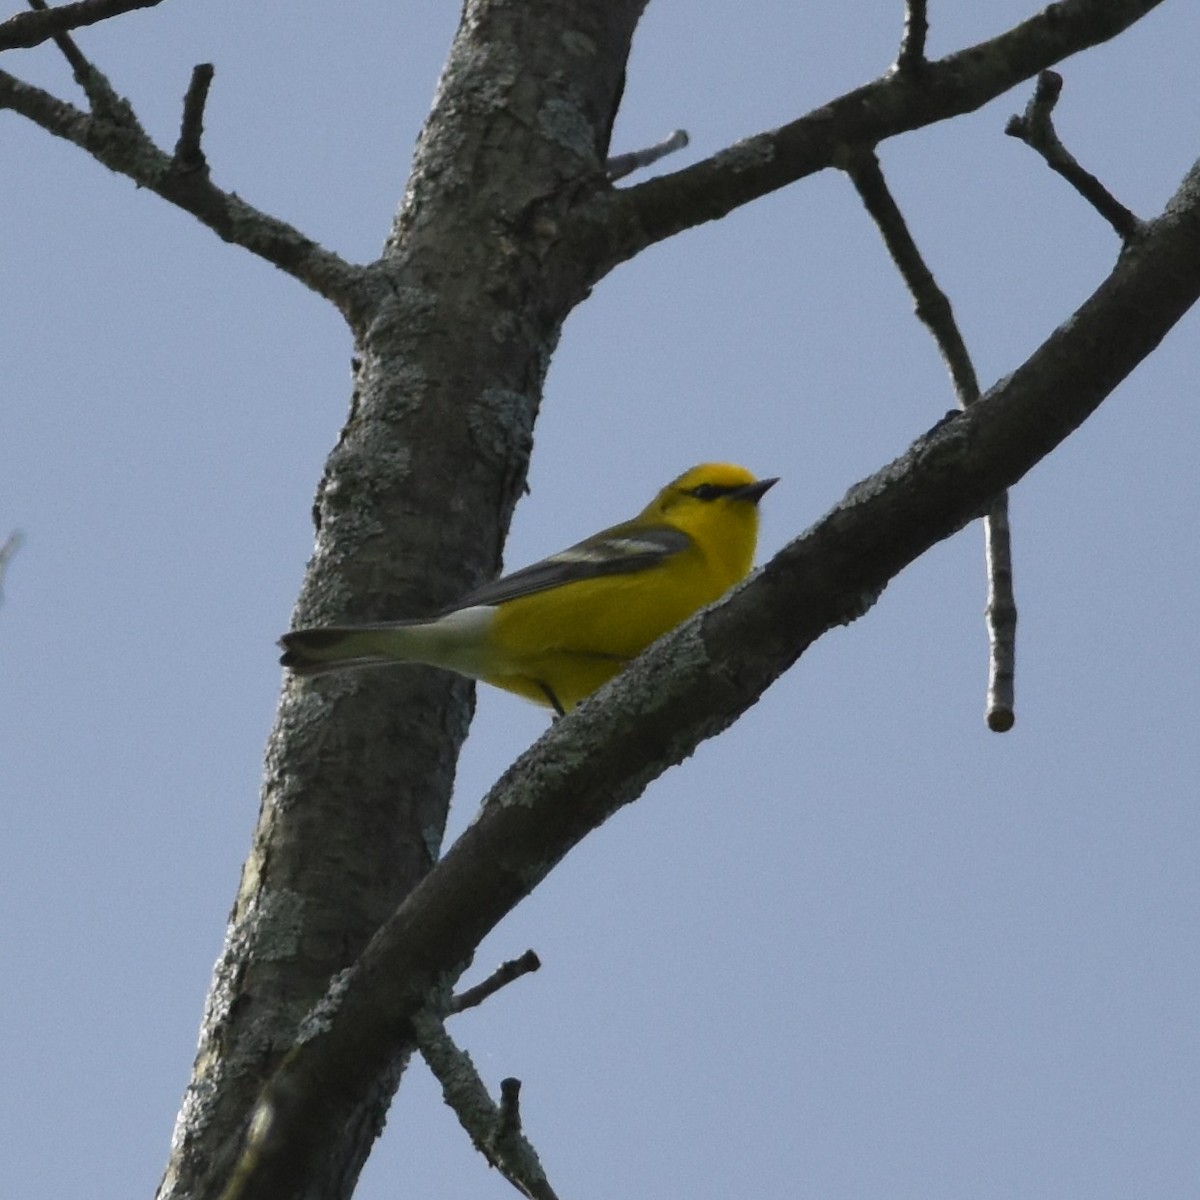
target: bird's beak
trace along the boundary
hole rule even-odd
[[[741,487],[730,493],[730,498],[748,501],[756,505],[767,491],[778,481],[778,477],[761,480]]]

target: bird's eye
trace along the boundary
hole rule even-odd
[[[712,483],[703,483],[690,490],[690,494],[697,499],[704,501],[708,501],[716,499],[728,493],[728,489]]]

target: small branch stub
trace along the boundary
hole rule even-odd
[[[904,29],[896,66],[899,71],[913,73],[921,69],[925,63],[925,47],[928,30],[927,7],[926,0],[908,0],[905,7],[905,16]]]
[[[514,1077],[507,1077],[500,1082],[500,1102],[494,1139],[495,1144],[502,1144],[521,1135],[521,1123],[519,1100],[521,1081]]]
[[[533,950],[529,949],[518,958],[504,962],[486,979],[479,984],[453,997],[447,1010],[449,1014],[456,1014],[478,1005],[510,983],[526,974],[536,971],[541,967],[540,959]]]
[[[641,168],[651,165],[669,154],[686,147],[689,143],[689,134],[684,130],[678,129],[661,142],[644,149],[612,157],[607,160],[606,171],[609,180],[614,182]]]
[[[179,171],[207,171],[208,167],[201,145],[203,130],[204,111],[214,74],[213,63],[195,65],[184,100],[181,122],[180,135],[173,153],[172,166]]]

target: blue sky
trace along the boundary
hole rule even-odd
[[[1197,318],[1193,312],[1077,436],[1023,480],[1012,499],[1020,627],[1016,729],[1003,737],[985,731],[982,531],[970,528],[904,572],[865,619],[822,640],[750,713],[579,848],[479,951],[477,974],[533,945],[546,966],[453,1026],[490,1084],[520,1076],[527,1127],[560,1194],[1056,1200],[1194,1196],[1198,1163],[1200,927],[1195,503]],[[347,409],[351,341],[337,314],[299,285],[8,113],[0,121],[0,272],[9,301],[0,353],[0,532],[24,531],[0,610],[0,759],[5,774],[0,889],[7,938],[3,988],[0,1193],[109,1199],[153,1192],[191,1063],[202,1003],[257,812],[261,756],[281,681],[273,641],[286,626],[311,544],[310,498]],[[760,557],[768,556],[952,406],[944,371],[847,180],[829,173],[653,249],[606,279],[568,322],[549,376],[530,476],[505,557],[515,567],[634,512],[672,475],[701,459],[726,458],[782,479],[766,499]],[[357,262],[379,253],[457,16],[456,5],[166,4],[78,38],[167,145],[193,63],[217,63],[205,140],[215,179]],[[1028,87],[970,117],[883,145],[882,165],[961,323],[984,386],[1014,368],[1106,275],[1118,248],[1110,229],[1002,127]],[[667,169],[791,118],[881,72],[894,56],[902,5],[898,4],[652,5],[636,44],[614,150],[644,145],[683,125],[694,141]],[[1200,13],[1176,1],[1115,42],[1067,62],[1057,124],[1069,147],[1142,217],[1157,213],[1200,149],[1194,68]],[[464,1200],[512,1194],[471,1149],[422,1066],[413,1067],[358,1193],[366,1200],[410,1193]],[[461,830],[488,784],[545,727],[544,713],[504,694],[482,693],[450,823]],[[934,55],[998,32],[1036,6],[932,6]],[[6,68],[72,96],[67,68],[47,49],[7,56]]]

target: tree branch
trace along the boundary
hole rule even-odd
[[[203,115],[214,73],[214,66],[210,64],[199,64],[193,68],[193,73],[184,99],[180,133],[173,156],[175,170],[192,171],[198,170],[207,172],[208,166],[201,145],[203,133]]]
[[[885,244],[912,297],[916,314],[932,335],[949,372],[959,406],[964,409],[980,397],[977,376],[948,299],[927,266],[890,191],[873,149],[849,153],[844,164],[864,205],[878,227]],[[1007,732],[1014,725],[1015,651],[1017,611],[1015,602],[1007,496],[998,495],[985,517],[985,557],[989,599],[985,611],[989,640],[989,680],[986,701],[986,722],[994,732]]]
[[[1039,153],[1050,167],[1068,181],[1111,225],[1123,241],[1127,242],[1138,233],[1140,226],[1138,218],[1112,195],[1096,176],[1085,170],[1067,150],[1058,137],[1052,121],[1052,113],[1061,93],[1064,79],[1055,72],[1047,70],[1040,73],[1034,94],[1023,115],[1011,117],[1005,128],[1007,134],[1019,139]]]
[[[445,1102],[454,1112],[476,1147],[495,1168],[519,1191],[532,1200],[558,1200],[547,1179],[537,1152],[522,1131],[519,1109],[520,1080],[507,1078],[501,1082],[501,1101],[498,1105],[493,1102],[469,1055],[453,1042],[440,1018],[426,1008],[413,1015],[412,1025],[416,1040],[423,1057],[441,1086]]]
[[[1163,0],[1061,0],[1000,36],[924,65],[920,71],[894,71],[782,127],[750,137],[699,163],[630,188],[603,193],[585,215],[596,222],[589,232],[596,240],[597,278],[646,247],[693,226],[719,218],[742,205],[832,165],[847,145],[873,146],[890,137],[975,110],[1063,58],[1114,37],[1158,5]]]
[[[300,1193],[305,1179],[383,1064],[404,1051],[407,1021],[456,975],[480,941],[587,833],[638,796],[652,779],[731,723],[823,633],[862,614],[901,569],[974,518],[1083,422],[1200,298],[1200,162],[1196,163],[1162,216],[1148,225],[1094,294],[1018,369],[967,410],[941,421],[898,459],[853,489],[839,505],[726,598],[654,645],[619,677],[558,722],[505,773],[488,795],[477,818],[381,928],[323,1005],[323,1014],[266,1087],[258,1108],[282,1125],[270,1142],[287,1152],[246,1154],[247,1200],[285,1200]]]
[[[689,143],[689,135],[685,130],[677,129],[665,139],[647,148],[611,157],[606,161],[606,173],[609,180],[614,182],[641,168],[651,165],[670,154],[686,147]]]
[[[94,111],[88,114],[49,93],[0,70],[0,107],[15,111],[52,134],[81,147],[104,166],[155,193],[197,218],[225,241],[239,245],[278,267],[333,303],[354,326],[381,286],[373,268],[353,265],[317,244],[293,227],[249,205],[237,195],[214,186],[205,172],[186,168],[154,143],[123,99],[97,105],[95,96],[116,97],[105,77],[88,64],[92,86],[89,91]],[[200,95],[194,78],[189,94],[194,109]]]
[[[162,0],[80,0],[53,8],[40,7],[37,11],[15,14],[0,23],[0,50],[34,47],[69,30],[97,23],[108,18],[138,9],[156,6]]]
[[[517,959],[504,961],[487,979],[476,985],[453,997],[447,1010],[448,1014],[460,1013],[472,1007],[477,1006],[501,989],[526,974],[539,970],[541,966],[540,957],[530,948]]]
[[[902,72],[915,72],[923,68],[926,62],[925,55],[925,47],[928,30],[927,7],[926,0],[907,0],[905,7],[905,16],[904,29],[896,65],[897,69]]]

